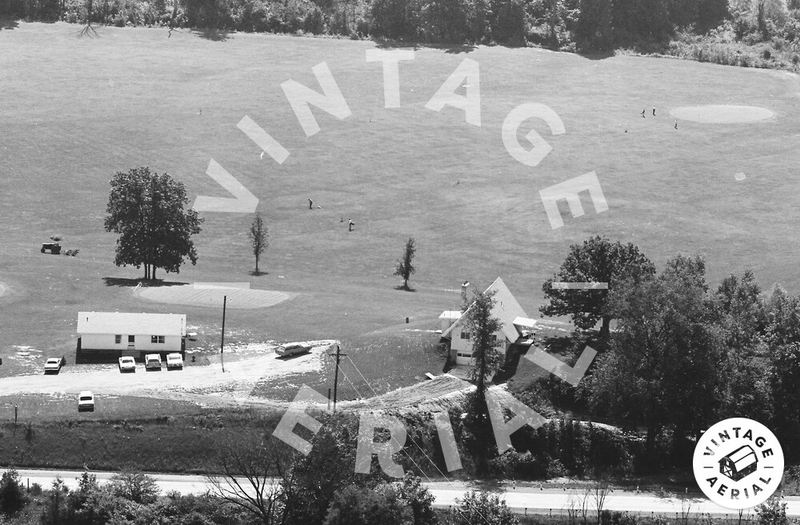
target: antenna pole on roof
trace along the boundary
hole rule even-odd
[[[223,299],[223,308],[222,327],[221,340],[220,353],[221,359],[222,371],[224,374],[224,346],[225,326],[226,308],[227,296],[225,295]]]

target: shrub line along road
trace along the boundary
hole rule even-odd
[[[654,513],[658,515],[708,514],[737,516],[739,512],[721,507],[704,498],[660,497],[650,493],[614,490],[607,495],[604,506],[605,510],[646,514]],[[502,492],[497,492],[516,513],[563,514],[572,504],[578,510],[589,488],[561,490],[552,488],[540,489],[536,486],[522,486],[511,488],[505,482]],[[174,491],[184,494],[202,495],[213,488],[208,478],[202,475],[158,473],[147,473],[155,479],[163,494]],[[79,470],[52,470],[24,469],[18,471],[22,484],[37,483],[44,488],[49,488],[56,478],[60,477],[70,489],[78,488],[77,480],[83,472]],[[477,486],[461,481],[436,481],[423,483],[435,498],[434,507],[447,507],[455,504],[455,499],[463,497],[465,492]],[[787,516],[800,517],[800,497],[786,497]],[[117,473],[101,471],[91,471],[100,483],[107,483]],[[595,504],[594,496],[590,491],[586,506],[591,514]],[[744,514],[752,513],[748,508]]]

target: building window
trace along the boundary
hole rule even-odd
[[[158,336],[153,335],[152,337],[151,335],[151,343],[156,344],[164,344],[165,342],[165,336],[160,335]]]
[[[120,344],[121,342],[122,336],[120,335],[115,335],[115,344]]]
[[[471,335],[469,331],[461,331],[460,336],[461,339],[466,340],[470,340]]]
[[[490,339],[490,343],[493,347],[498,345],[498,339],[496,334],[492,334]]]
[[[131,344],[135,343],[135,336],[133,335],[129,335],[128,338],[128,343]]]

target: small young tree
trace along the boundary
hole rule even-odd
[[[259,262],[260,256],[266,249],[269,245],[268,229],[265,225],[262,216],[257,212],[254,217],[249,230],[249,236],[253,253],[255,257],[255,274],[258,275],[260,273],[259,268]]]
[[[7,515],[14,514],[23,508],[26,502],[26,497],[18,474],[16,470],[12,468],[4,472],[0,478],[0,511]]]
[[[414,238],[409,238],[406,243],[403,257],[398,260],[394,274],[394,275],[402,277],[404,280],[403,289],[408,290],[408,281],[411,275],[415,273],[416,269],[413,265],[413,260],[416,250]]]
[[[53,483],[49,493],[47,505],[43,508],[40,520],[41,525],[56,525],[70,522],[67,518],[67,499],[69,494],[69,490],[66,486],[61,478],[57,477]]]

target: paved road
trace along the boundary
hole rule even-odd
[[[666,515],[689,513],[694,514],[701,513],[737,515],[736,511],[723,508],[706,499],[694,498],[684,499],[675,497],[666,498],[647,493],[640,493],[625,491],[612,491],[606,498],[604,508],[613,511],[627,511],[642,514],[652,513]],[[535,485],[515,486],[505,483],[500,494],[511,508],[520,513],[564,513],[572,505],[579,508],[586,492],[580,490],[561,490],[549,488],[542,490]],[[205,476],[150,473],[155,478],[163,493],[176,491],[184,494],[204,494],[213,487]],[[69,470],[36,470],[24,469],[18,471],[23,483],[37,483],[47,489],[58,476],[71,488],[77,487],[77,479],[83,471]],[[434,506],[447,507],[455,504],[455,500],[472,488],[471,484],[458,482],[431,482],[426,484],[435,498]],[[800,497],[787,497],[787,515],[800,518]],[[114,472],[92,472],[102,484],[113,478]],[[595,503],[594,495],[588,495],[587,507],[591,510]]]

